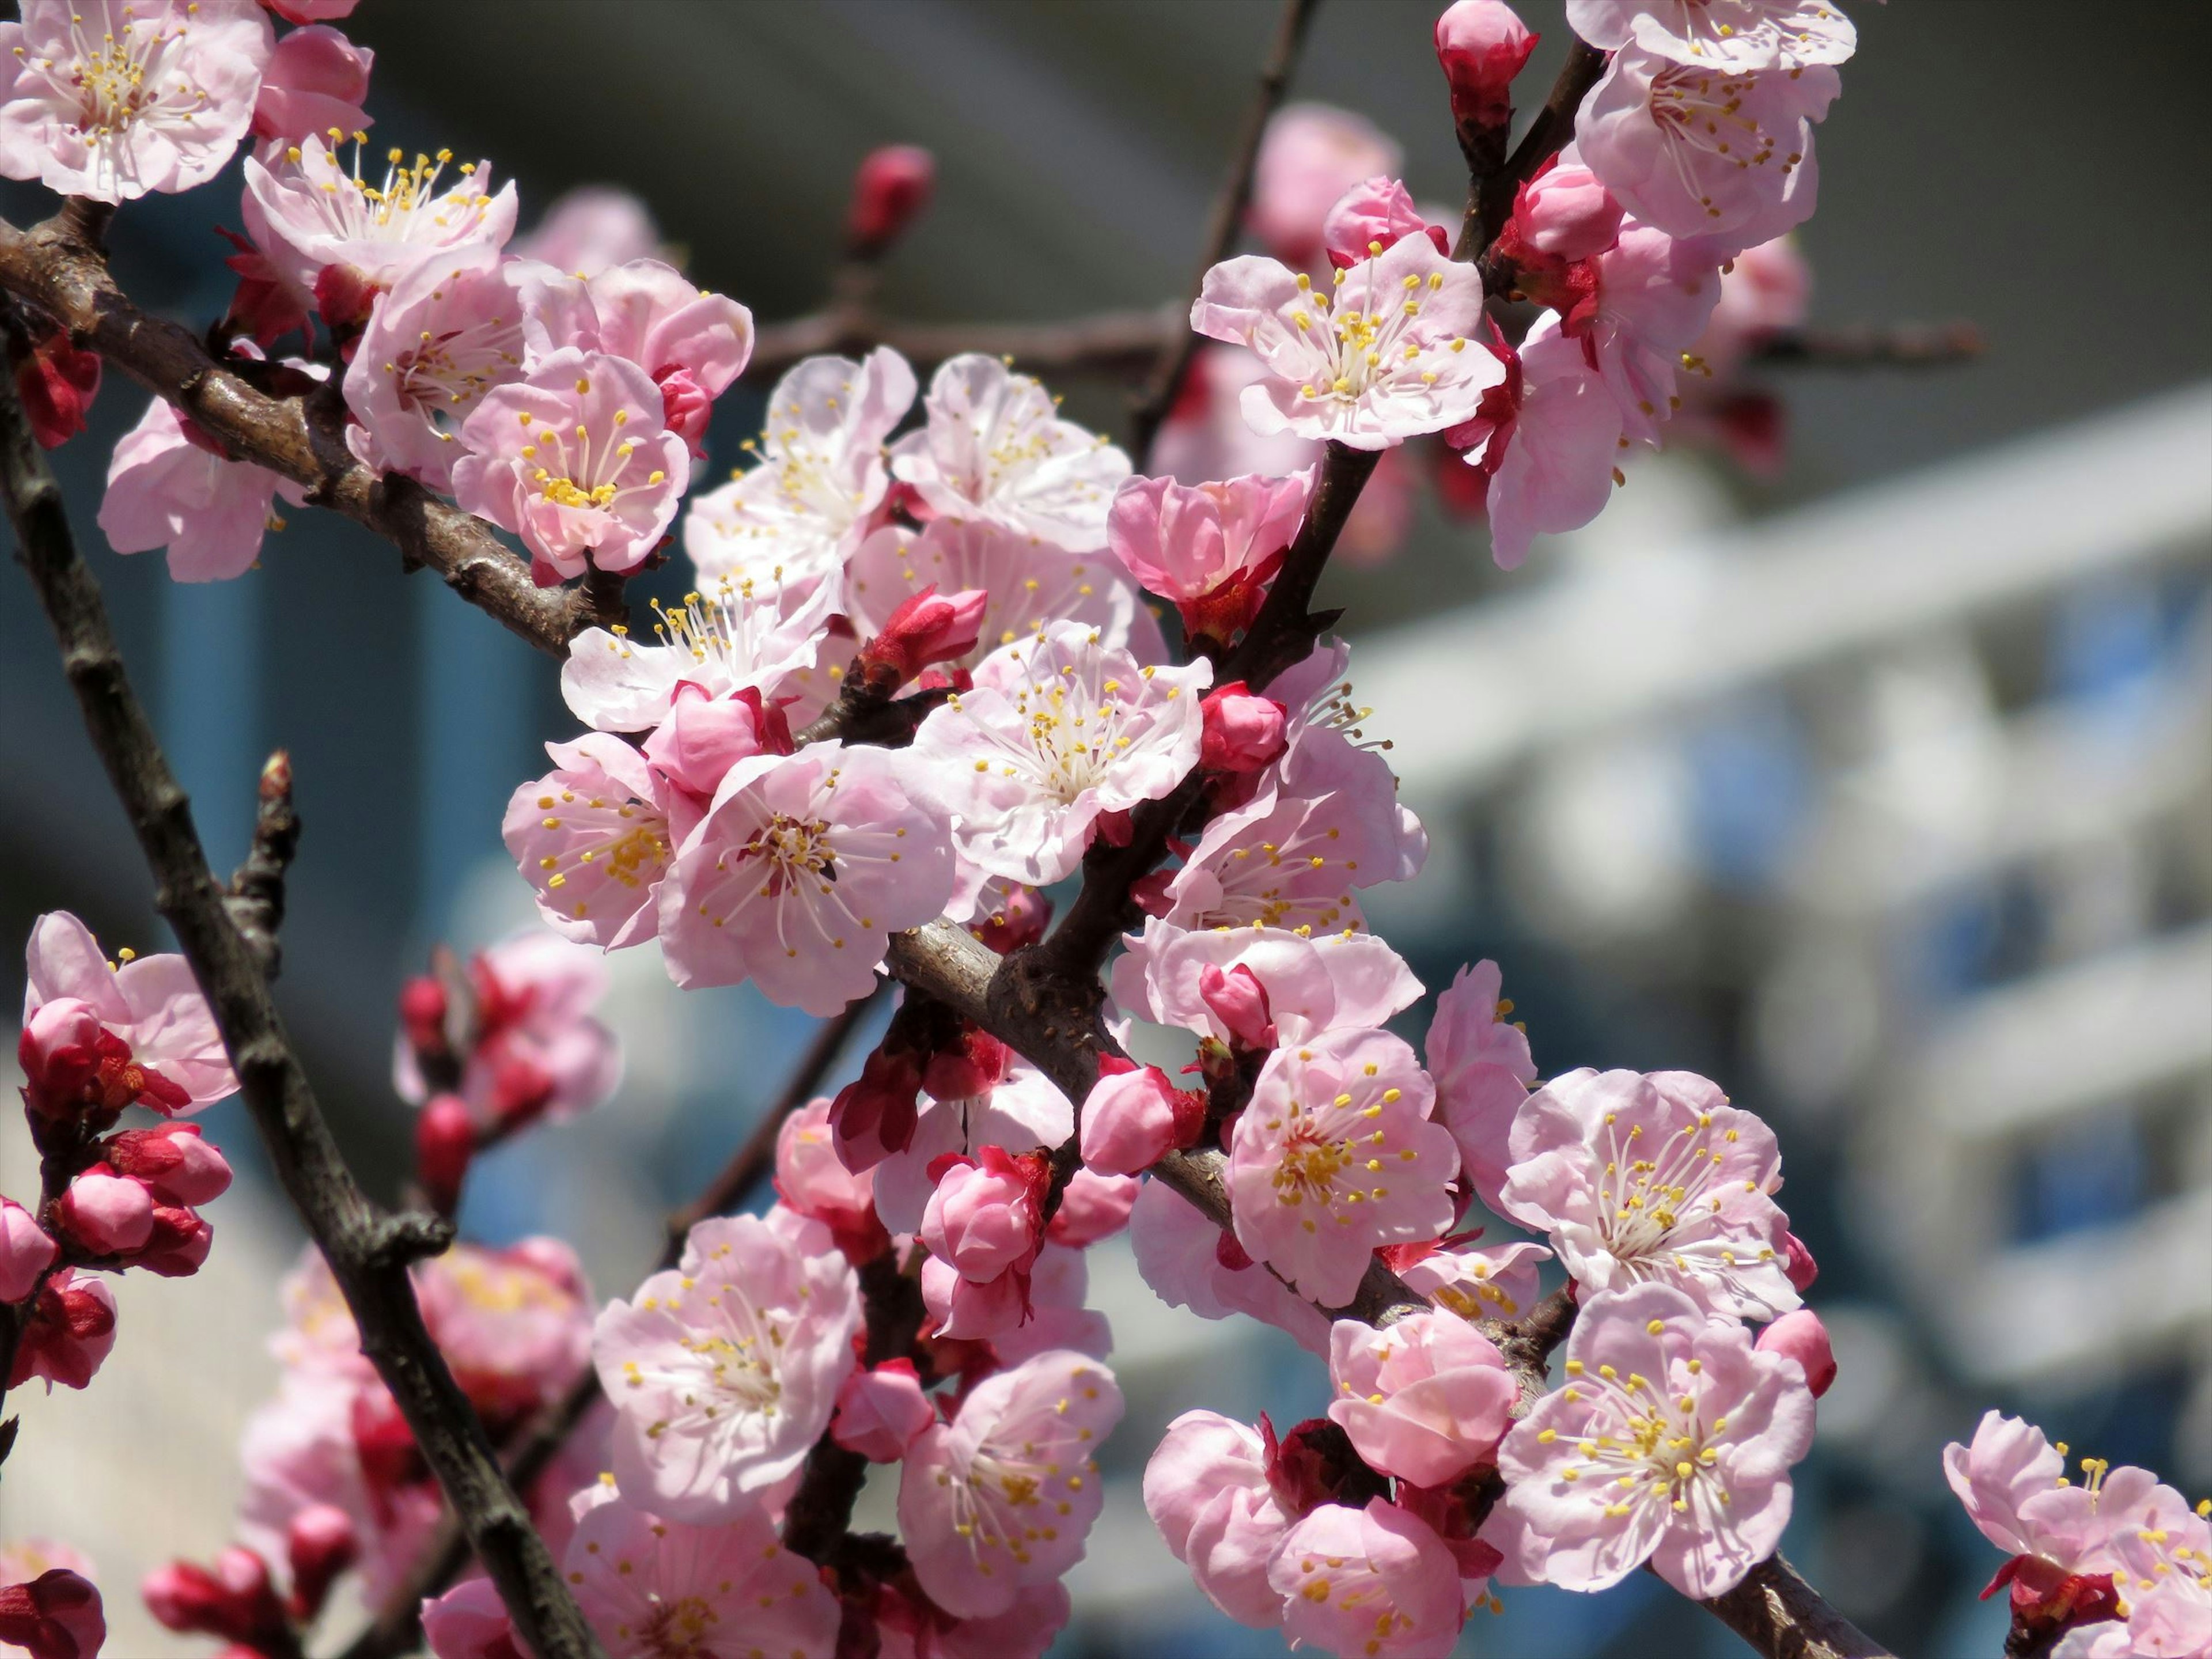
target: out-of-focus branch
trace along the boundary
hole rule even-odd
[[[1765,364],[1856,368],[1899,366],[1917,368],[1950,365],[1979,357],[1987,345],[1981,330],[1973,324],[1961,321],[1939,324],[1860,325],[1826,328],[1802,327],[1772,331],[1753,343],[1747,355],[1751,362]]]
[[[922,370],[966,352],[1013,358],[1023,369],[1037,374],[1099,374],[1128,377],[1142,373],[1176,334],[1188,332],[1188,306],[1163,305],[1155,308],[1115,310],[1059,321],[924,323],[830,309],[759,328],[745,375],[754,380],[773,380],[807,356],[822,353],[860,353],[878,345],[890,346]]]
[[[1576,39],[1544,105],[1499,172],[1471,178],[1468,210],[1451,257],[1461,261],[1481,261],[1509,217],[1519,187],[1570,141],[1581,102],[1606,70],[1607,54]]]
[[[534,585],[527,565],[506,548],[486,523],[435,498],[407,478],[379,476],[354,459],[343,440],[343,416],[312,422],[301,398],[271,397],[214,359],[190,331],[139,311],[113,282],[82,204],[72,203],[54,217],[26,232],[0,221],[0,286],[68,332],[76,347],[94,351],[152,392],[174,404],[234,455],[307,487],[311,502],[343,514],[398,544],[408,569],[428,566],[465,599],[541,649],[560,654],[569,637],[586,625],[626,621],[627,611],[609,608],[605,584],[541,589]]]
[[[1190,292],[1191,301],[1195,301],[1208,270],[1229,256],[1251,198],[1255,173],[1267,125],[1284,97],[1320,0],[1286,0],[1252,97],[1247,106],[1226,175],[1215,200]],[[1188,327],[1188,304],[1133,410],[1129,451],[1139,473],[1147,469],[1154,441],[1179,392],[1197,348],[1198,336]]]
[[[10,374],[0,384],[0,482],[20,553],[53,629],[94,745],[131,822],[156,885],[155,898],[206,997],[277,1176],[327,1261],[358,1326],[363,1352],[376,1366],[510,1611],[521,1639],[543,1659],[599,1659],[600,1650],[520,1500],[504,1479],[479,1420],[426,1331],[409,1276],[410,1263],[450,1243],[450,1230],[419,1216],[379,1213],[346,1167],[274,1006],[264,967],[228,911],[224,890],[214,879],[180,789],[124,671],[98,585],[76,552],[58,484],[31,433]]]

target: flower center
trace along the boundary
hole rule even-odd
[[[1732,1496],[1717,1468],[1718,1437],[1724,1435],[1729,1419],[1723,1414],[1706,1419],[1700,1400],[1688,1392],[1669,1398],[1638,1373],[1631,1372],[1624,1380],[1610,1364],[1600,1365],[1595,1382],[1577,1361],[1567,1365],[1574,1389],[1595,1389],[1607,1407],[1614,1432],[1585,1434],[1577,1448],[1589,1466],[1568,1466],[1567,1479],[1595,1474],[1607,1483],[1601,1494],[1607,1516],[1626,1516],[1638,1501],[1663,1501],[1677,1514],[1698,1509],[1704,1517],[1716,1522]]]
[[[158,25],[142,22],[126,6],[120,40],[110,27],[94,44],[86,33],[82,15],[72,15],[70,35],[76,55],[66,78],[80,101],[79,130],[101,138],[123,132],[158,95],[163,46],[183,33],[181,26],[165,36]],[[205,102],[204,91],[195,90],[194,103]],[[103,3],[100,16],[112,21]]]
[[[611,441],[604,434],[595,441],[587,424],[580,420],[567,432],[543,423],[517,453],[523,460],[538,462],[530,474],[542,498],[562,507],[606,509],[625,495],[659,485],[666,475],[659,468],[652,471],[643,484],[622,485],[618,478],[636,449],[635,441],[620,435],[619,429],[629,424],[629,410],[618,408],[612,419],[618,434]],[[590,393],[589,378],[579,377],[574,386],[579,397]],[[519,424],[531,428],[534,416],[526,411],[518,413]]]
[[[1606,1164],[1599,1185],[1600,1233],[1609,1253],[1626,1263],[1663,1253],[1678,1229],[1698,1216],[1719,1213],[1723,1200],[1711,1190],[1718,1179],[1723,1152],[1712,1144],[1713,1121],[1710,1114],[1700,1114],[1696,1122],[1675,1132],[1653,1158],[1637,1157],[1645,1135],[1642,1125],[1632,1127],[1624,1139],[1619,1132],[1616,1113],[1607,1115]],[[1736,1131],[1724,1131],[1723,1142],[1732,1141]],[[1762,1249],[1761,1260],[1771,1257],[1772,1250]]]
[[[1325,1139],[1310,1129],[1295,1130],[1284,1147],[1272,1181],[1280,1202],[1293,1206],[1302,1205],[1309,1197],[1325,1206],[1336,1197],[1336,1175],[1352,1163],[1352,1152],[1346,1141]]]
[[[830,841],[830,825],[823,820],[800,820],[778,811],[737,852],[738,859],[757,858],[764,863],[763,896],[774,897],[797,885],[801,878],[811,877],[826,884],[836,881],[836,853]]]
[[[1343,403],[1355,402],[1373,392],[1393,389],[1403,379],[1416,378],[1422,386],[1433,385],[1439,376],[1433,368],[1421,367],[1435,349],[1403,338],[1421,313],[1424,295],[1442,289],[1443,275],[1433,272],[1425,279],[1408,273],[1395,289],[1382,288],[1372,258],[1354,269],[1363,279],[1357,296],[1346,293],[1347,271],[1335,270],[1330,293],[1316,293],[1306,274],[1297,277],[1303,301],[1290,313],[1290,321],[1314,352],[1317,364],[1299,392],[1303,399],[1334,398]],[[1463,350],[1464,338],[1448,343],[1450,352]],[[1372,253],[1380,254],[1380,244],[1370,244]]]
[[[451,410],[457,416],[488,387],[505,378],[501,370],[520,368],[520,325],[504,317],[493,317],[484,326],[434,333],[422,330],[416,344],[398,351],[385,365],[402,407],[429,419]],[[441,428],[441,436],[452,439]]]
[[[653,1659],[708,1659],[712,1651],[707,1642],[708,1632],[720,1620],[710,1604],[701,1596],[688,1595],[672,1601],[663,1601],[655,1606],[640,1634],[643,1651]]]

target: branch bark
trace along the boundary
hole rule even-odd
[[[545,1659],[599,1659],[600,1650],[519,1498],[503,1478],[481,1424],[425,1330],[407,1269],[413,1261],[446,1248],[451,1231],[415,1216],[379,1213],[355,1182],[324,1119],[271,998],[264,969],[229,914],[193,826],[189,806],[126,677],[96,581],[76,552],[57,481],[32,435],[10,374],[0,386],[0,482],[19,550],[54,632],[95,750],[129,817],[156,885],[156,900],[207,998],[277,1176],[328,1262],[358,1326],[363,1351],[383,1377],[530,1649]]]
[[[1283,100],[1320,0],[1286,0],[1276,33],[1244,114],[1228,172],[1214,203],[1190,294],[1194,303],[1208,270],[1229,256],[1252,194],[1255,171],[1268,122]],[[1188,325],[1188,307],[1162,351],[1132,415],[1130,453],[1139,472],[1146,471],[1159,428],[1173,405],[1197,348],[1198,337]]]
[[[1570,140],[1582,101],[1605,70],[1607,54],[1576,39],[1544,105],[1499,172],[1471,176],[1468,209],[1451,257],[1459,261],[1480,261],[1489,250],[1510,214],[1517,189]]]
[[[1889,1648],[1863,1633],[1825,1601],[1783,1557],[1778,1554],[1756,1566],[1733,1590],[1699,1603],[1768,1659],[1895,1659]]]

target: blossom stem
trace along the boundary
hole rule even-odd
[[[1471,175],[1467,211],[1451,256],[1456,260],[1474,262],[1482,260],[1510,216],[1517,189],[1568,142],[1582,101],[1604,72],[1607,54],[1578,40],[1574,40],[1546,102],[1500,170]]]
[[[384,1379],[531,1650],[547,1659],[598,1659],[600,1650],[521,1503],[504,1478],[482,1425],[426,1331],[407,1269],[450,1243],[450,1228],[375,1210],[346,1166],[272,1001],[264,966],[228,912],[191,820],[189,806],[126,675],[97,582],[77,553],[58,483],[33,438],[10,375],[0,388],[0,483],[19,551],[50,622],[93,742],[156,880],[155,904],[172,927],[209,1003],[278,1177],[326,1260],[360,1329],[363,1351]]]

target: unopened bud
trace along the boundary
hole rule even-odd
[[[106,1631],[100,1592],[89,1581],[69,1569],[54,1568],[24,1583],[0,1587],[0,1646],[20,1648],[33,1659],[95,1659],[106,1640]]]
[[[40,342],[25,356],[15,372],[18,392],[38,444],[43,448],[54,449],[84,428],[86,413],[97,393],[101,378],[101,360],[96,353],[76,349],[66,333],[57,331]]]
[[[0,1304],[18,1304],[31,1296],[58,1254],[58,1245],[40,1227],[33,1215],[11,1200],[0,1198]]]
[[[1755,1340],[1758,1350],[1795,1359],[1802,1369],[1812,1394],[1817,1399],[1826,1392],[1838,1374],[1830,1340],[1821,1320],[1810,1309],[1801,1309],[1783,1316],[1765,1328]]]
[[[862,645],[855,659],[855,669],[871,689],[885,696],[916,677],[928,665],[960,658],[974,649],[989,597],[983,590],[969,590],[939,597],[933,584],[906,599],[892,613],[875,636]]]
[[[228,1190],[234,1172],[221,1151],[204,1138],[198,1125],[172,1122],[153,1129],[122,1131],[109,1137],[100,1146],[104,1160],[119,1173],[143,1181],[161,1203],[193,1206],[208,1202]]]
[[[1809,1249],[1794,1234],[1785,1234],[1785,1271],[1793,1287],[1802,1294],[1811,1287],[1818,1278],[1819,1266]]]
[[[1136,1176],[1183,1141],[1190,1112],[1181,1094],[1158,1066],[1138,1066],[1110,1058],[1101,1062],[1101,1074],[1083,1105],[1079,1146],[1084,1164],[1103,1176]]]
[[[933,1256],[951,1263],[966,1279],[985,1284],[1033,1257],[1042,1234],[1033,1171],[998,1147],[986,1146],[976,1161],[954,1158],[941,1170],[932,1165],[936,1184],[927,1204],[920,1236]]]
[[[212,1246],[212,1225],[189,1207],[157,1206],[153,1212],[153,1224],[147,1243],[131,1260],[131,1265],[166,1278],[190,1277],[204,1264]]]
[[[962,1030],[957,1045],[933,1052],[923,1069],[922,1088],[938,1101],[960,1101],[983,1097],[1006,1076],[1012,1060],[1012,1049],[988,1033],[971,1026]]]
[[[407,1042],[419,1053],[444,1053],[449,1046],[447,1031],[449,1002],[446,987],[437,976],[423,974],[407,980],[399,997],[399,1014]]]
[[[1286,746],[1287,711],[1281,702],[1251,692],[1244,681],[1228,682],[1207,694],[1201,702],[1203,720],[1200,764],[1206,770],[1232,775],[1255,771],[1280,757]]]
[[[126,1255],[146,1244],[153,1231],[154,1197],[145,1182],[118,1175],[105,1164],[96,1164],[76,1177],[54,1206],[54,1219],[62,1231],[91,1255],[104,1256]]]
[[[351,1519],[343,1510],[328,1504],[316,1504],[295,1512],[287,1528],[287,1552],[292,1578],[292,1614],[303,1621],[311,1620],[319,1613],[335,1579],[356,1561],[360,1553],[360,1542]]]
[[[1443,228],[1429,223],[1415,206],[1403,183],[1386,175],[1375,177],[1352,187],[1332,206],[1323,223],[1323,240],[1331,264],[1342,270],[1376,257],[1407,236],[1425,235],[1440,254],[1449,252],[1449,236]]]
[[[859,1174],[891,1153],[903,1151],[911,1141],[918,1120],[918,1095],[922,1083],[922,1057],[907,1047],[893,1045],[888,1038],[866,1057],[860,1077],[841,1091],[833,1101],[829,1118],[838,1156],[848,1170]]]
[[[115,1344],[116,1315],[113,1294],[101,1279],[78,1276],[73,1269],[64,1268],[54,1273],[39,1291],[17,1346],[15,1364],[6,1383],[10,1389],[34,1377],[76,1389],[86,1387]]]
[[[1271,1049],[1278,1044],[1267,992],[1248,967],[1239,963],[1225,972],[1216,965],[1207,964],[1201,969],[1198,990],[1203,1001],[1239,1047],[1247,1049]]]
[[[664,399],[664,425],[684,440],[695,459],[703,459],[706,453],[703,441],[712,415],[713,395],[700,385],[689,370],[675,367],[659,378],[658,383]]]
[[[476,1132],[468,1108],[460,1097],[450,1093],[433,1097],[422,1109],[416,1125],[416,1177],[433,1207],[442,1214],[450,1214],[458,1205],[461,1188],[475,1151]]]
[[[878,260],[902,238],[927,208],[933,191],[935,163],[931,151],[912,144],[877,148],[864,159],[856,173],[847,229],[848,257],[858,260]]]
[[[898,1462],[912,1442],[935,1419],[935,1412],[910,1358],[896,1358],[871,1368],[857,1369],[840,1389],[830,1433],[837,1444],[877,1462]]]
[[[1471,132],[1499,131],[1510,124],[1513,112],[1510,85],[1525,64],[1540,37],[1528,29],[1511,8],[1498,0],[1457,0],[1437,21],[1434,35],[1437,54],[1449,82],[1454,118],[1464,144]]]

